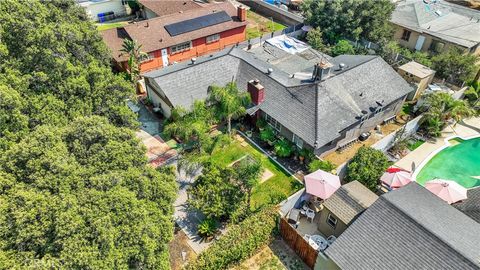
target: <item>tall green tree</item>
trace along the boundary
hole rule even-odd
[[[310,46],[311,46],[316,50],[328,53],[328,47],[323,39],[323,34],[320,28],[316,27],[308,31],[306,38]]]
[[[1,207],[0,232],[0,252],[10,264],[18,268],[27,268],[37,264],[68,269],[156,268],[168,269],[168,256],[167,243],[172,238],[173,230],[171,217],[173,200],[175,196],[175,177],[171,174],[157,172],[152,168],[147,167],[143,148],[135,138],[132,130],[116,128],[100,117],[76,119],[72,124],[60,129],[50,126],[40,126],[27,137],[11,147],[0,159],[0,173],[3,177],[0,199],[5,207]]]
[[[432,65],[434,70],[436,70],[436,76],[443,78],[450,82],[459,84],[465,81],[471,80],[474,77],[477,70],[476,62],[478,61],[478,57],[470,54],[466,54],[464,50],[456,47],[452,47],[447,50],[432,57]]]
[[[142,45],[137,43],[137,41],[125,38],[123,42],[122,47],[120,51],[128,55],[128,71],[129,79],[134,83],[135,83],[139,80],[140,76],[140,63],[142,58],[146,56],[146,53],[142,52],[141,49]]]
[[[455,100],[452,96],[447,93],[436,93],[428,94],[425,98],[425,102],[421,109],[425,110],[424,117],[422,118],[421,127],[425,129],[429,135],[435,137],[440,136],[443,129],[449,121],[453,120],[455,124],[465,119],[475,115],[475,111],[466,100]]]
[[[392,13],[396,6],[390,0],[379,0],[375,1],[369,0],[304,0],[301,6],[306,22],[314,27],[319,27],[322,31],[327,42],[332,45],[342,38],[350,38],[354,40],[365,39],[374,42],[386,43],[392,38],[393,34],[392,28],[389,22]]]
[[[246,194],[246,202],[247,208],[246,210],[249,214],[251,203],[251,197],[254,186],[255,188],[259,184],[260,178],[263,171],[260,161],[256,160],[249,156],[247,156],[241,160],[235,168],[236,174],[236,179],[243,192]]]
[[[215,106],[217,115],[220,120],[224,120],[227,122],[227,126],[228,134],[231,135],[231,121],[245,115],[246,111],[245,107],[251,102],[250,95],[246,92],[242,92],[237,88],[236,84],[232,82],[223,87],[213,85],[211,88],[209,99],[213,104]]]
[[[389,164],[388,160],[385,154],[382,152],[373,148],[369,147],[362,146],[350,161],[347,166],[347,171],[345,179],[349,182],[357,180],[358,181],[371,190],[375,192],[377,189],[377,185],[379,184],[380,178],[387,168],[388,168]]]
[[[126,106],[125,100],[132,97],[133,87],[121,77],[112,73],[108,51],[95,27],[89,20],[84,10],[73,1],[23,1],[5,0],[0,3],[0,125],[0,210],[0,269],[168,269],[168,243],[173,235],[172,208],[176,188],[175,177],[171,173],[157,171],[146,164],[145,149],[135,137],[133,129],[138,126],[135,115]]]

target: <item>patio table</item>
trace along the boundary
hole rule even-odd
[[[319,235],[312,235],[309,239],[309,243],[310,245],[318,250],[322,251],[326,249],[328,246],[328,242],[326,239]]]

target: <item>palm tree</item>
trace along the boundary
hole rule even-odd
[[[211,102],[215,105],[218,118],[221,120],[226,120],[228,125],[228,134],[231,135],[231,123],[232,119],[236,119],[246,114],[246,106],[251,102],[249,94],[246,92],[240,92],[235,83],[231,82],[226,85],[225,87],[211,86],[211,90],[209,98]]]
[[[434,93],[427,95],[425,103],[427,107],[422,123],[429,134],[436,137],[440,135],[443,128],[447,123],[449,121],[453,119],[455,121],[454,126],[464,119],[475,115],[475,111],[471,107],[465,100],[456,100],[450,95],[446,93]]]
[[[140,62],[142,57],[146,56],[146,53],[142,52],[141,49],[142,45],[138,44],[135,40],[125,39],[124,40],[122,46],[121,52],[125,53],[129,56],[128,63],[128,73],[131,81],[134,82],[138,81],[140,73]]]

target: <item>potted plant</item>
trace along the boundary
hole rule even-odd
[[[301,164],[303,164],[305,160],[310,160],[313,155],[312,151],[308,150],[309,149],[302,148],[299,152],[299,159]]]
[[[248,136],[247,137],[251,138],[253,134],[251,130],[248,130],[244,133]]]
[[[198,234],[202,237],[208,242],[212,241],[214,236],[217,231],[217,226],[216,222],[212,219],[208,218],[205,218],[198,226]]]
[[[259,118],[256,122],[256,124],[257,128],[261,131],[265,129],[267,125],[267,123],[265,119],[261,118]]]
[[[275,152],[277,156],[282,157],[290,157],[294,150],[292,145],[289,141],[284,138],[282,138],[275,143]]]
[[[270,145],[272,145],[272,143],[275,139],[275,135],[274,131],[272,127],[269,126],[264,129],[260,131],[260,139],[265,142],[266,142]]]

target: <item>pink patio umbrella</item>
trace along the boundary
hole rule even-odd
[[[387,185],[392,188],[398,188],[404,186],[412,181],[410,172],[405,171],[398,168],[390,168],[381,176],[380,180]]]
[[[425,187],[427,189],[445,201],[450,204],[467,199],[467,189],[461,186],[457,183],[453,181],[440,179],[437,179],[426,182]]]
[[[330,173],[326,172],[322,170],[318,170],[314,172],[305,176],[304,177],[305,184],[307,193],[318,197],[322,199],[326,199],[329,197],[341,186],[339,177]]]

